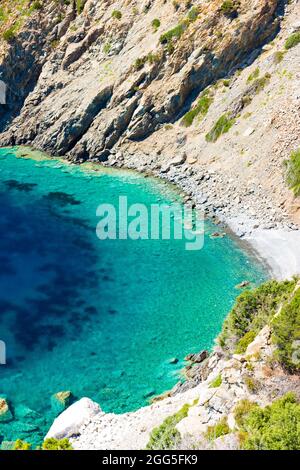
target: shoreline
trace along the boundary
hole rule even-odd
[[[178,166],[171,169],[176,171],[175,176],[173,171],[166,173],[150,167],[140,169],[131,161],[129,166],[120,161],[116,166],[114,160],[111,164],[109,161],[101,165],[116,168],[133,170],[146,176],[152,176],[168,183],[176,187],[178,191],[185,194],[188,202],[193,201],[196,209],[204,210],[206,216],[214,222],[217,226],[222,225],[224,229],[242,245],[259,263],[264,265],[271,277],[279,281],[292,278],[294,276],[300,275],[300,229],[294,225],[291,221],[287,220],[274,226],[270,219],[263,218],[263,220],[248,217],[233,209],[233,214],[229,215],[223,211],[219,201],[208,193],[203,198],[202,188],[186,174],[188,169],[192,167],[194,174],[197,178],[197,167],[193,166],[184,167]],[[271,228],[266,228],[269,224]]]
[[[180,193],[185,195],[186,202],[193,201],[195,207],[204,211],[206,216],[214,222],[217,226],[221,224],[228,233],[260,263],[265,266],[271,277],[277,280],[290,279],[294,276],[300,275],[300,229],[296,230],[294,225],[288,221],[276,227],[265,228],[259,219],[251,218],[237,212],[233,209],[233,214],[229,215],[224,212],[217,198],[212,198],[207,189],[204,197],[198,178],[202,170],[185,162],[177,166],[170,166],[170,170],[166,172],[159,167],[155,168],[147,165],[143,168],[138,168],[138,163],[131,159],[129,164],[122,159],[118,161],[114,160],[105,162],[90,162],[102,167],[117,170],[133,171],[146,177],[153,177],[163,183],[168,183]],[[29,146],[16,146],[21,150],[34,151],[51,158],[43,150],[35,149]],[[81,162],[72,162],[64,157],[57,157],[67,163],[74,163],[82,166]],[[263,219],[264,225],[272,225],[271,221]],[[288,225],[294,227],[289,229]]]

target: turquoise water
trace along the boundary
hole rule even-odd
[[[0,396],[7,396],[15,418],[7,423],[0,423],[0,441],[21,438],[37,443],[43,436],[54,418],[50,400],[53,393],[70,389],[76,398],[87,396],[100,403],[104,411],[122,413],[147,404],[150,395],[160,393],[172,387],[177,381],[186,354],[211,347],[225,317],[238,293],[234,286],[245,279],[258,283],[266,278],[266,271],[231,238],[212,239],[208,236],[217,228],[206,221],[204,249],[197,251],[186,251],[181,240],[162,241],[98,240],[95,231],[97,222],[96,209],[100,203],[116,203],[119,195],[126,195],[130,203],[171,202],[178,199],[177,193],[169,186],[157,180],[143,177],[131,172],[68,165],[56,160],[19,158],[14,149],[0,149],[0,339],[7,343],[7,366],[0,366]],[[172,357],[179,358],[178,364],[169,364]]]

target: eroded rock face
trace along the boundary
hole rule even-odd
[[[137,14],[130,4],[122,3],[122,19],[111,18],[117,2],[91,1],[86,2],[82,15],[78,15],[73,4],[59,12],[53,1],[30,18],[19,35],[6,50],[0,68],[0,77],[14,88],[18,87],[17,97],[9,92],[7,107],[2,108],[2,127],[19,111],[26,96],[20,115],[1,137],[1,145],[28,144],[54,155],[67,155],[76,160],[85,160],[89,158],[107,159],[111,149],[125,139],[134,140],[144,139],[165,123],[175,121],[188,104],[191,94],[200,91],[250,58],[278,29],[277,13],[278,0],[241,1],[237,18],[233,19],[221,13],[219,0],[201,3],[198,17],[193,21],[185,22],[184,30],[173,44],[174,51],[159,41],[160,35],[186,20],[189,11],[182,6],[170,16],[170,2],[154,1],[146,5],[144,14]],[[154,17],[161,17],[161,27],[155,33],[151,24]],[[14,57],[20,57],[21,61],[14,61]],[[137,1],[136,8],[141,9]]]

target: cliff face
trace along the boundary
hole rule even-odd
[[[82,159],[92,158],[105,159],[111,149],[125,137],[130,140],[143,139],[158,129],[162,124],[176,121],[189,106],[192,93],[198,93],[219,78],[227,76],[236,68],[252,60],[264,43],[273,38],[279,28],[279,0],[240,1],[232,11],[222,11],[222,1],[196,2],[176,2],[160,0],[142,2],[128,1],[118,2],[89,0],[83,3],[79,12],[74,1],[68,7],[62,2],[40,2],[41,7],[24,20],[19,32],[10,40],[2,59],[1,71],[2,79],[9,83],[8,105],[11,117],[20,110],[23,100],[28,96],[18,118],[3,137],[3,142],[11,144],[30,144],[52,154],[67,155]],[[161,38],[162,34],[171,31],[168,38]],[[160,27],[155,27],[155,19],[160,21]]]
[[[291,215],[295,222],[299,221],[299,200],[293,198],[285,183],[283,162],[299,145],[299,45],[285,52],[284,45],[290,34],[298,30],[299,4],[296,0],[287,7],[280,0],[198,1],[147,0],[143,2],[102,0],[35,2],[28,0],[14,2],[6,0],[0,10],[0,77],[8,86],[7,104],[0,107],[0,145],[29,144],[52,155],[65,155],[76,162],[91,159],[114,166],[126,166],[156,173],[182,185],[186,192],[199,195],[200,206],[204,202],[210,212],[229,219],[241,214],[252,220],[251,227],[274,228],[296,228],[289,223]],[[188,155],[183,168],[169,166],[176,153]]]

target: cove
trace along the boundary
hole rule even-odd
[[[184,240],[99,240],[96,235],[96,209],[100,203],[116,204],[119,195],[126,195],[130,204],[141,203],[147,206],[154,203],[180,201],[180,196],[174,188],[154,178],[146,178],[133,172],[113,170],[91,165],[76,166],[25,151],[29,158],[24,158],[24,149],[0,149],[0,339],[6,343],[7,365],[0,365],[0,397],[7,397],[14,417],[9,421],[0,423],[0,440],[4,442],[21,438],[38,445],[56,416],[51,404],[51,395],[69,389],[77,399],[86,396],[98,402],[104,411],[119,413],[134,410],[147,404],[151,396],[169,389],[178,381],[184,358],[189,353],[212,347],[224,320],[239,292],[235,286],[246,279],[255,285],[267,279],[267,271],[230,236],[214,239],[209,236],[217,229],[210,221],[205,221],[205,244],[201,251],[184,250]],[[178,357],[178,364],[170,360]]]

